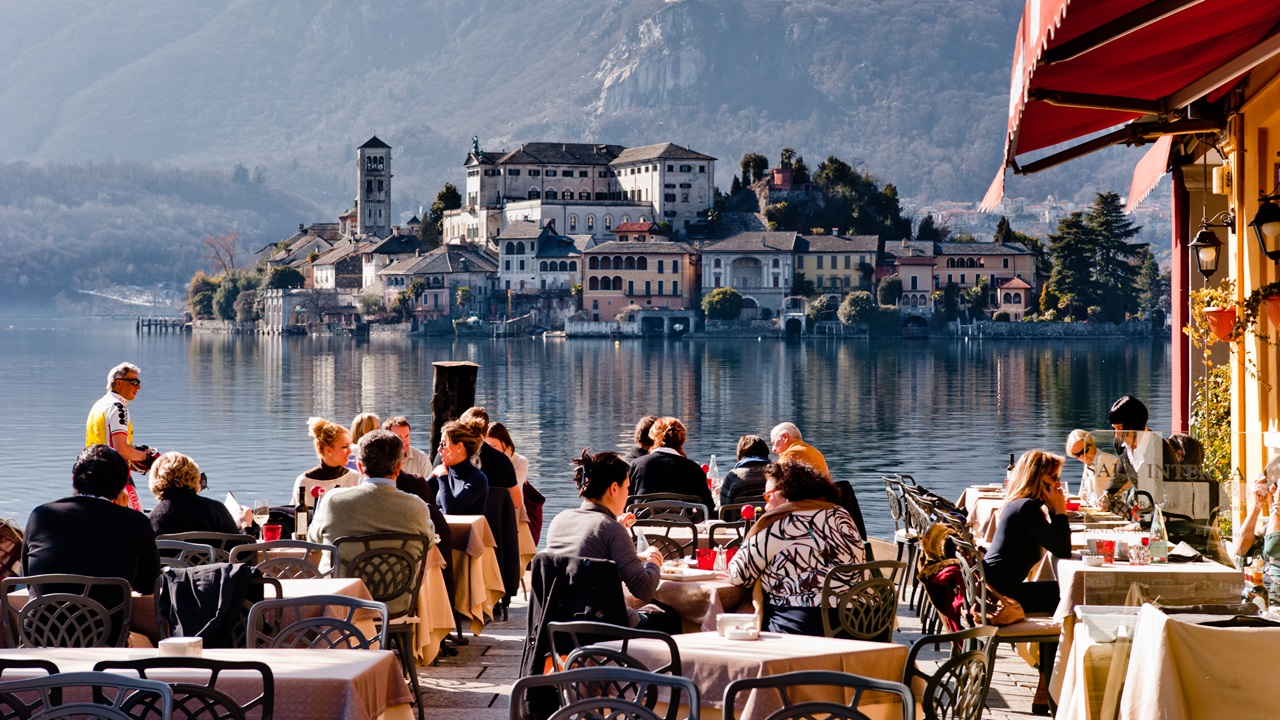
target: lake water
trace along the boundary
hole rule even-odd
[[[175,334],[136,335],[131,321],[0,319],[0,380],[11,410],[0,416],[0,515],[23,522],[34,505],[70,494],[70,467],[83,442],[86,411],[103,392],[107,370],[124,360],[142,367],[142,390],[130,407],[138,443],[191,455],[208,474],[213,498],[231,490],[246,505],[256,496],[285,504],[295,475],[317,463],[305,423],[310,415],[324,416],[346,425],[360,411],[407,415],[414,427],[415,446],[428,444],[433,361],[464,360],[480,364],[476,401],[509,427],[519,451],[530,459],[530,479],[549,498],[546,517],[576,503],[569,460],[582,450],[626,449],[635,420],[648,413],[681,417],[689,427],[688,455],[704,463],[713,452],[726,472],[741,434],[764,435],[779,421],[792,420],[827,459],[834,476],[854,483],[872,535],[887,536],[893,532],[880,477],[887,472],[910,472],[924,485],[953,498],[970,483],[1001,480],[1008,453],[1039,447],[1061,454],[1066,434],[1074,427],[1103,428],[1112,400],[1128,392],[1148,402],[1152,428],[1168,428],[1170,383],[1167,341],[1085,341],[967,340],[814,342],[788,344],[775,340],[666,341],[429,339],[272,338]],[[1071,460],[1064,476],[1076,484],[1079,470]],[[141,482],[144,505],[155,502]]]

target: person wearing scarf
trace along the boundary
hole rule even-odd
[[[762,495],[765,485],[764,471],[769,462],[769,447],[764,438],[756,435],[745,435],[740,438],[737,447],[737,463],[726,475],[720,488],[719,501],[721,507],[731,504],[742,502],[747,498],[754,498]]]
[[[351,454],[350,433],[342,426],[322,418],[313,417],[308,420],[308,430],[314,441],[315,448],[320,464],[298,476],[290,495],[291,501],[297,497],[298,488],[303,488],[306,505],[314,511],[319,494],[337,487],[353,487],[360,482],[360,473],[346,467]]]
[[[766,466],[764,494],[767,510],[754,524],[729,566],[729,581],[742,587],[761,582],[765,601],[763,627],[765,631],[823,636],[821,592],[824,576],[834,566],[864,562],[863,542],[849,513],[837,504],[838,492],[833,483],[810,464],[785,462]]]

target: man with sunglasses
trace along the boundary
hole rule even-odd
[[[128,362],[115,366],[108,374],[107,393],[94,404],[89,413],[86,423],[86,447],[94,445],[106,445],[116,450],[128,463],[131,470],[145,473],[159,453],[145,446],[134,446],[133,431],[127,406],[138,394],[141,385],[140,368]],[[131,477],[126,487],[130,500],[130,506],[138,510],[142,510]]]

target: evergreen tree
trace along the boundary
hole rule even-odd
[[[1162,273],[1156,260],[1148,248],[1141,246],[1137,255],[1141,258],[1136,281],[1138,309],[1147,317],[1151,317],[1156,312],[1166,312],[1170,304],[1170,276],[1168,272]]]
[[[768,159],[759,153],[747,153],[743,155],[741,162],[741,181],[743,186],[748,186],[759,180],[764,179],[768,166]]]
[[[1087,225],[1092,229],[1095,246],[1095,262],[1092,276],[1096,286],[1096,296],[1100,298],[1108,320],[1115,323],[1123,322],[1127,313],[1134,313],[1138,311],[1137,290],[1138,265],[1134,263],[1139,255],[1139,247],[1127,242],[1139,233],[1141,228],[1125,217],[1119,195],[1113,192],[1098,193],[1086,219]]]
[[[436,198],[430,207],[428,217],[423,219],[423,224],[431,223],[434,227],[437,239],[442,231],[443,217],[446,211],[460,209],[462,205],[462,198],[456,186],[447,182],[437,194]]]
[[[731,184],[729,193],[730,197],[736,196],[742,189],[742,184],[738,176],[734,174]]]
[[[1053,257],[1053,268],[1045,288],[1046,295],[1042,300],[1042,310],[1055,309],[1043,305],[1050,296],[1057,298],[1056,306],[1077,319],[1084,319],[1089,306],[1098,304],[1093,275],[1096,262],[1096,248],[1095,231],[1087,222],[1083,212],[1077,211],[1059,220],[1057,231],[1049,236],[1049,250]]]
[[[919,241],[943,241],[943,236],[941,230],[936,226],[934,218],[930,212],[918,224],[915,235],[915,239]]]
[[[794,184],[803,184],[811,182],[810,173],[809,169],[802,156],[797,157],[792,166],[792,180]]]
[[[1003,215],[999,218],[993,239],[996,243],[1006,243],[1015,242],[1014,233],[1007,218]]]
[[[959,300],[961,296],[961,289],[957,282],[950,281],[943,287],[942,296],[941,311],[948,321],[952,321],[957,319],[959,315]]]
[[[878,294],[879,305],[897,305],[900,300],[903,293],[903,284],[901,278],[896,274],[884,278],[879,285]]]

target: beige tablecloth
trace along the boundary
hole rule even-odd
[[[455,629],[453,610],[453,600],[449,597],[442,570],[445,566],[445,560],[439,548],[434,545],[428,552],[427,566],[418,597],[416,637],[415,643],[418,663],[429,664],[438,656],[442,639]]]
[[[1060,654],[1054,669],[1054,679],[1050,689],[1058,704],[1055,720],[1114,720],[1131,648],[1130,638],[1119,638],[1110,643],[1094,642],[1078,623],[1073,615],[1065,618],[1060,642],[1067,650]]]
[[[724,577],[710,580],[692,581],[661,580],[655,592],[654,599],[674,609],[682,618],[685,632],[712,631],[716,629],[716,615],[727,612],[754,612],[751,602],[751,590],[733,585]],[[631,595],[623,586],[626,603],[633,608],[641,608],[646,603]],[[748,609],[740,610],[745,603]]]
[[[388,651],[356,650],[209,650],[203,652],[205,658],[230,661],[252,660],[266,663],[273,671],[275,692],[275,719],[280,720],[316,720],[332,718],[351,720],[373,720],[380,717],[405,717],[412,695],[393,653]],[[44,659],[54,662],[62,672],[88,671],[100,660],[122,661],[156,656],[156,650],[143,651],[125,648],[94,648],[90,649],[29,649],[0,651],[0,658]],[[259,693],[261,685],[233,673],[221,675],[218,686],[237,698],[246,701]],[[169,680],[165,673],[148,673],[152,679]],[[6,679],[21,677],[20,672],[6,671]]]
[[[1159,598],[1168,603],[1179,604],[1208,603],[1228,603],[1238,601],[1242,577],[1235,569],[1211,562],[1138,565],[1119,563],[1097,567],[1086,567],[1081,560],[1058,560],[1057,575],[1061,591],[1061,598],[1054,617],[1064,618],[1071,614],[1076,605],[1135,605],[1127,600],[1134,585],[1146,602]]]
[[[1280,686],[1275,679],[1275,660],[1280,654],[1280,629],[1238,628],[1219,628],[1194,625],[1164,614],[1152,605],[1142,607],[1134,635],[1119,711],[1120,720],[1199,720],[1211,718],[1229,718],[1233,720],[1267,720],[1280,716]]]
[[[1000,512],[1004,502],[1004,490],[990,490],[991,485],[984,486],[972,486],[966,489],[957,502],[958,507],[965,510],[967,514],[967,524],[977,542],[986,545],[993,541]]]
[[[763,633],[760,640],[752,642],[728,641],[713,632],[673,635],[680,652],[683,672],[699,688],[703,708],[722,709],[724,688],[735,679],[763,677],[801,670],[834,670],[885,680],[900,681],[908,650],[904,645],[817,637]],[[781,707],[775,690],[750,694],[737,716],[745,720],[760,720]],[[628,652],[646,665],[666,663],[667,648],[652,641],[631,641]],[[885,701],[883,697],[868,696],[865,701],[870,704]],[[795,699],[811,699],[807,693],[792,693]],[[829,698],[846,703],[847,698]]]
[[[470,619],[472,633],[480,636],[487,618],[492,616],[494,606],[505,597],[505,588],[496,556],[496,542],[485,517],[478,515],[446,515],[452,540],[455,587],[454,609]]]

